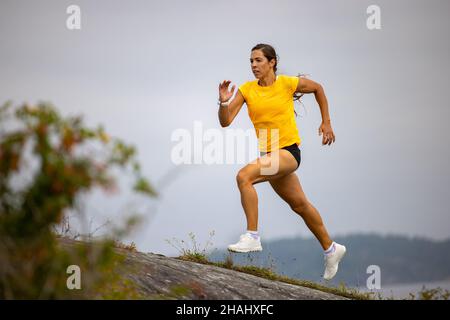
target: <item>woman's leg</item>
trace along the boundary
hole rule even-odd
[[[296,174],[293,172],[288,175],[275,179],[271,179],[269,182],[280,197],[288,203],[292,210],[302,217],[308,227],[318,240],[324,250],[328,249],[331,246],[332,242],[324,225],[321,217],[318,211],[307,199],[303,191],[298,178]]]
[[[241,201],[247,220],[247,230],[256,231],[258,226],[258,199],[256,191],[253,185],[261,182],[266,181],[284,176],[296,170],[297,166],[297,162],[294,158],[288,151],[282,149],[277,152],[270,153],[247,165],[238,172],[236,179],[241,195]]]

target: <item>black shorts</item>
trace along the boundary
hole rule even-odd
[[[282,149],[284,149],[290,152],[293,156],[297,162],[297,168],[298,168],[301,162],[301,151],[297,144],[296,143],[292,144],[292,145],[281,148]],[[266,152],[260,152],[261,156],[271,152],[264,153]]]

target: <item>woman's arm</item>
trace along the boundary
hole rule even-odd
[[[322,118],[322,122],[330,122],[330,118],[328,108],[328,104],[327,99],[325,95],[323,87],[318,83],[312,80],[305,78],[299,77],[299,81],[295,92],[306,93],[314,93],[317,102],[320,108]]]
[[[229,104],[228,106],[219,106],[218,114],[220,123],[222,127],[226,127],[230,125],[240,110],[242,106],[245,101],[240,91],[238,90],[233,100]],[[229,81],[225,81],[219,85],[219,99],[222,101],[228,101],[232,97],[235,86],[233,86],[231,92],[228,89]]]
[[[319,129],[319,135],[323,134],[322,145],[328,144],[329,145],[333,142],[335,142],[335,136],[333,131],[331,127],[331,122],[329,114],[328,105],[327,99],[323,88],[320,84],[312,80],[303,77],[299,77],[299,81],[295,92],[306,93],[314,93],[315,97],[320,109],[322,118],[322,123]]]

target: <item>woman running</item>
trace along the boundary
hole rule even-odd
[[[238,173],[236,178],[241,197],[241,202],[247,219],[247,232],[240,236],[240,240],[236,243],[228,246],[228,250],[242,253],[263,250],[258,232],[258,200],[256,191],[253,185],[261,182],[268,181],[279,196],[286,201],[294,212],[301,216],[308,227],[318,240],[324,250],[325,269],[323,277],[326,281],[333,278],[337,272],[339,263],[346,251],[346,247],[331,240],[318,211],[308,200],[303,191],[299,180],[295,172],[301,161],[301,153],[299,147],[301,142],[295,120],[294,103],[294,94],[313,93],[321,111],[322,121],[318,132],[322,137],[322,145],[330,145],[336,140],[331,126],[327,100],[322,86],[314,81],[302,77],[282,75],[276,75],[277,67],[277,56],[273,47],[267,44],[259,44],[252,48],[250,61],[252,71],[256,80],[246,82],[239,87],[234,98],[235,84],[229,92],[230,81],[226,80],[219,84],[219,119],[222,127],[229,126],[238,113],[245,101],[250,118],[255,128],[261,156],[241,169]]]

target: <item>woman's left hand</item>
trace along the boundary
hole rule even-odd
[[[319,128],[319,136],[323,134],[322,143],[322,145],[331,145],[331,143],[335,142],[335,136],[330,123],[328,122],[322,122]]]

